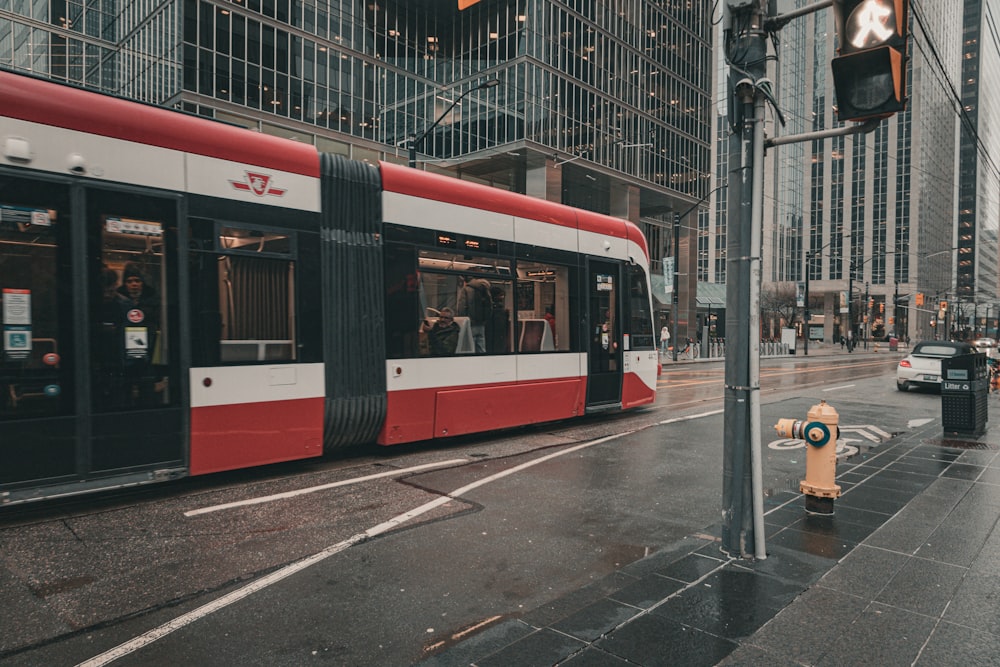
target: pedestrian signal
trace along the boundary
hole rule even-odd
[[[918,306],[923,306],[924,304],[924,295],[921,293],[916,293],[915,298],[915,305]]]
[[[948,302],[944,300],[940,302],[939,306],[939,310],[943,311],[947,311],[948,307]]]
[[[908,31],[908,0],[833,0],[839,56],[833,59],[831,65],[837,101],[837,112],[839,121],[861,121],[889,116],[906,108],[906,54]]]

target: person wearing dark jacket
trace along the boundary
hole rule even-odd
[[[450,356],[455,354],[458,342],[460,329],[454,318],[453,311],[446,307],[440,310],[438,319],[432,324],[426,319],[422,322],[420,331],[426,334],[429,351],[432,356]]]
[[[152,368],[153,356],[159,331],[160,303],[155,289],[148,285],[142,272],[135,263],[127,263],[123,269],[123,284],[117,291],[120,297],[119,304],[123,312],[124,342],[124,361],[127,386],[125,400],[127,404],[150,405],[156,401],[155,385],[157,381]]]
[[[473,276],[461,276],[457,298],[456,312],[458,316],[469,317],[476,354],[481,354],[487,352],[486,339],[486,325],[492,314],[492,301],[490,293],[490,283],[485,279]]]
[[[126,264],[123,270],[123,284],[116,290],[126,300],[125,307],[131,309],[137,309],[142,312],[137,314],[133,313],[129,321],[135,324],[141,323],[148,328],[154,331],[158,329],[160,304],[155,289],[148,285],[142,272],[136,264],[131,262]]]

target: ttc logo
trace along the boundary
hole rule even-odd
[[[249,191],[258,196],[270,195],[280,197],[284,195],[286,190],[281,188],[277,188],[271,185],[271,175],[251,172],[245,172],[245,177],[243,181],[229,180],[233,187],[238,190]]]

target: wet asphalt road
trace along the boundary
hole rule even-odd
[[[545,614],[546,605],[625,565],[719,521],[722,483],[722,363],[668,366],[657,407],[637,413],[459,441],[442,447],[286,466],[183,483],[132,496],[120,494],[28,513],[0,513],[0,665],[75,665],[124,644],[115,664],[407,665],[433,654],[506,617]],[[910,422],[939,414],[938,395],[896,392],[891,372],[896,358],[858,356],[849,359],[820,357],[762,363],[762,424],[767,490],[796,488],[804,470],[804,450],[777,439],[771,427],[779,417],[803,418],[810,406],[825,398],[839,410],[853,447],[873,447],[883,435],[906,431]],[[253,497],[441,462],[449,467],[358,482],[284,500],[185,516],[186,512]],[[423,513],[385,525],[418,507]],[[156,641],[135,640],[158,628]]]

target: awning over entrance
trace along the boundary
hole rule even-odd
[[[666,292],[666,281],[663,275],[651,274],[651,287],[654,298],[661,306],[672,306],[672,296]]]
[[[698,308],[724,309],[726,300],[726,285],[706,282],[697,282],[696,303]],[[667,283],[663,275],[651,274],[651,287],[653,295],[659,305],[668,307],[672,305],[672,297],[666,290]]]
[[[726,302],[726,285],[713,283],[699,282],[697,285],[696,299],[698,308],[724,309]]]

